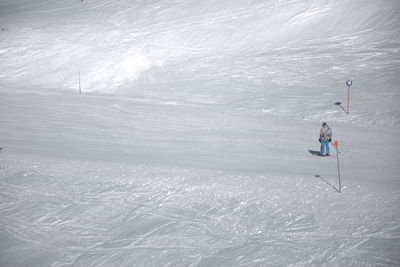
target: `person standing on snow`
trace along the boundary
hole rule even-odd
[[[321,144],[320,152],[321,156],[330,156],[329,144],[332,140],[332,132],[329,126],[328,126],[326,122],[324,122],[322,123],[322,127],[320,130],[320,136],[319,140]]]

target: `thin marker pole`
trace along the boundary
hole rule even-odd
[[[81,73],[79,68],[79,94],[81,94]]]
[[[348,92],[347,107],[347,112],[346,112],[349,116],[350,112],[350,88],[352,84],[352,82],[353,81],[350,80],[346,81],[346,84],[348,88]]]
[[[347,114],[350,114],[350,86],[348,86],[348,97],[347,110]]]
[[[340,171],[339,156],[338,145],[339,145],[338,141],[335,141],[334,144],[333,144],[336,150],[337,162],[337,168],[338,178],[339,184],[339,188],[338,192],[341,193],[341,180]]]

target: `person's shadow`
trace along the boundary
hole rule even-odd
[[[308,150],[310,154],[311,154],[315,156],[322,156],[320,152],[321,151],[309,150]]]

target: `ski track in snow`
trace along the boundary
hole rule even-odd
[[[118,264],[127,265],[133,258],[139,266],[164,264],[170,266],[218,266],[271,264],[316,265],[368,264],[399,265],[398,249],[400,244],[400,228],[395,218],[399,217],[398,210],[392,208],[399,205],[399,192],[393,192],[384,194],[347,182],[343,194],[336,194],[325,182],[314,177],[259,174],[241,174],[224,171],[216,171],[149,165],[130,165],[66,160],[34,156],[3,156],[1,174],[1,216],[3,243],[5,238],[20,243],[2,249],[2,261],[7,265],[7,256],[18,256],[21,266],[27,259],[25,252],[31,252],[29,260],[49,260],[55,257],[54,266],[106,266]]]

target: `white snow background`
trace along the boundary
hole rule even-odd
[[[192,0],[106,0],[100,1],[0,0],[0,148],[0,252],[0,267],[23,266],[302,266],[400,266],[400,2],[396,0],[265,0],[198,1]],[[339,143],[342,192],[339,192],[336,150],[331,146],[332,156],[323,158],[308,152],[319,150],[318,135],[322,121],[327,121]],[[348,79],[352,79],[350,115],[346,115]],[[334,103],[342,101],[342,108]]]

